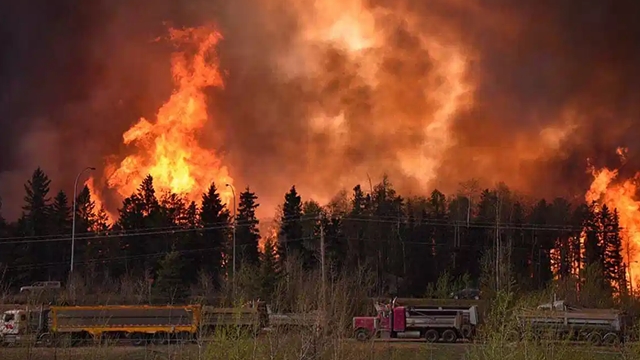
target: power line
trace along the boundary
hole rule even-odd
[[[195,232],[203,232],[215,230],[232,229],[233,223],[221,222],[214,226],[191,227],[177,226],[127,230],[116,230],[108,231],[103,235],[84,231],[81,236],[76,236],[76,240],[98,240],[123,238],[143,236],[177,234]],[[472,222],[468,224],[463,221],[429,220],[419,220],[407,224],[407,217],[381,216],[374,216],[348,217],[341,219],[343,223],[358,222],[397,225],[398,220],[403,220],[403,225],[442,227],[451,228],[460,227],[472,229],[495,229],[495,223]],[[574,226],[535,224],[501,223],[500,229],[504,231],[536,231],[569,232],[606,233],[606,230],[593,230],[582,227]],[[64,242],[70,241],[72,237],[64,235],[29,237],[10,237],[0,238],[0,245]],[[282,225],[289,222],[317,220],[317,215],[307,215],[302,217],[278,222]],[[248,227],[255,225],[250,221],[237,223],[236,227]],[[629,230],[621,228],[621,233]]]

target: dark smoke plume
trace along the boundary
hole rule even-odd
[[[423,193],[434,187],[455,192],[459,182],[476,176],[488,186],[498,181],[534,195],[583,194],[590,179],[585,172],[587,157],[596,165],[619,166],[615,151],[618,146],[630,147],[625,172],[639,170],[638,148],[640,93],[640,3],[631,1],[463,0],[348,0],[305,2],[290,0],[179,1],[149,0],[124,1],[62,0],[51,2],[24,0],[1,5],[0,34],[3,38],[0,65],[0,191],[6,218],[17,217],[22,201],[22,186],[36,166],[42,166],[54,181],[53,186],[70,192],[76,173],[87,165],[102,167],[107,156],[124,156],[121,134],[142,116],[151,118],[171,91],[169,65],[170,45],[156,39],[165,35],[168,26],[197,26],[213,22],[225,37],[219,48],[226,89],[210,91],[212,119],[202,141],[223,154],[239,189],[250,184],[267,208],[273,207],[292,184],[299,185],[303,195],[325,200],[344,187],[366,182],[368,173],[375,182],[385,171],[404,192]],[[445,128],[435,125],[443,107],[442,93],[454,85],[444,76],[460,58],[465,66],[458,79],[466,86]],[[353,52],[354,42],[345,48],[340,36],[351,35],[352,23],[329,29],[325,26],[341,14],[352,14],[376,41]]]

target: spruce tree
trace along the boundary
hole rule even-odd
[[[154,285],[154,296],[155,302],[159,304],[168,303],[183,303],[189,295],[188,290],[188,285],[183,276],[184,261],[179,252],[175,251],[170,251],[159,263],[159,268],[156,274],[156,279]]]
[[[194,260],[202,270],[211,275],[214,280],[215,286],[219,286],[223,273],[223,259],[228,254],[227,247],[230,241],[230,234],[231,228],[229,211],[223,203],[214,183],[212,183],[207,192],[203,195],[201,205],[200,216],[199,220],[203,229],[202,246],[201,250],[197,255]]]
[[[183,251],[183,258],[185,261],[185,279],[190,283],[195,283],[198,279],[198,274],[201,269],[200,265],[202,261],[202,254],[200,254],[198,249],[202,249],[205,248],[203,241],[204,239],[201,232],[198,230],[199,226],[199,214],[198,205],[193,201],[188,204],[185,210],[181,222],[183,227],[188,230],[181,234],[180,240],[176,244],[176,249]]]
[[[50,213],[51,228],[50,233],[57,235],[67,235],[71,233],[72,221],[71,211],[72,210],[68,203],[68,199],[66,195],[63,191],[59,191],[53,201]],[[67,246],[53,246],[49,249],[54,253],[50,253],[50,260],[52,263],[69,261],[71,256],[71,249]],[[66,271],[65,267],[59,266],[51,269],[51,276],[55,279],[61,279],[65,277]],[[74,252],[78,255],[79,246],[82,241],[76,241],[74,248]],[[73,259],[76,261],[82,257],[78,257]]]
[[[49,234],[51,221],[51,207],[49,195],[51,181],[39,166],[24,186],[26,194],[24,198],[23,214],[19,220],[20,234],[27,237],[41,237]],[[30,271],[22,271],[19,275],[20,281],[28,282],[51,279],[57,274],[52,273],[56,265],[42,265],[44,264],[59,263],[65,260],[59,251],[63,244],[55,242],[49,242],[34,244],[28,239],[18,246],[16,257],[18,265],[32,267]]]
[[[335,216],[323,217],[325,242],[325,254],[327,266],[327,272],[331,277],[335,278],[341,274],[345,268],[347,260],[347,246],[343,231],[342,218]]]
[[[280,221],[280,229],[278,235],[278,253],[280,261],[284,263],[289,255],[305,256],[303,255],[304,248],[302,242],[303,238],[302,215],[302,201],[296,190],[295,186],[292,186],[290,190],[285,196],[285,201],[282,210],[282,215]]]
[[[260,298],[263,300],[268,302],[272,300],[277,285],[279,272],[276,256],[277,249],[276,248],[275,239],[270,237],[265,240],[264,249],[260,256],[260,279],[261,287]]]
[[[584,243],[584,258],[583,262],[585,266],[596,264],[602,269],[603,261],[602,262],[601,225],[597,205],[595,202],[589,205],[589,212],[584,224],[584,228],[586,232],[586,237]]]
[[[144,232],[153,229],[161,228],[163,223],[162,218],[163,214],[155,194],[153,179],[149,174],[142,182],[135,193],[124,200],[122,206],[119,210],[119,217],[116,228],[124,231],[125,233],[121,240],[121,251],[126,258],[125,269],[120,269],[116,272],[126,271],[142,277],[145,270],[154,270],[157,265],[157,258],[147,255],[168,251],[165,242],[159,241],[157,234],[153,235],[144,234]]]
[[[95,210],[95,202],[91,198],[90,189],[85,185],[82,190],[77,194],[76,201],[76,233],[86,233],[92,231],[94,224],[96,215]]]
[[[604,224],[604,265],[605,279],[614,290],[621,294],[626,292],[626,278],[624,268],[622,239],[621,238],[619,222],[619,215],[616,208],[609,217],[603,217]]]
[[[63,191],[59,191],[53,201],[51,210],[52,232],[54,234],[67,234],[71,233],[72,217],[72,210],[68,203],[68,199],[66,195]]]
[[[365,266],[367,257],[366,250],[366,226],[370,224],[366,219],[368,207],[368,198],[362,190],[360,185],[356,185],[353,189],[353,193],[351,201],[351,211],[343,221],[343,228],[347,238],[349,239],[349,251],[350,257],[349,262],[350,268],[354,270]]]
[[[24,186],[27,195],[24,198],[25,204],[23,207],[23,214],[24,224],[23,232],[25,236],[40,236],[48,234],[49,230],[50,201],[49,194],[51,181],[41,168],[38,167],[34,172],[30,180]]]
[[[256,216],[255,212],[259,205],[256,201],[257,197],[248,187],[240,194],[240,198],[236,223],[236,235],[238,262],[240,266],[245,263],[254,266],[259,265],[259,247],[260,235],[258,227],[259,221]]]

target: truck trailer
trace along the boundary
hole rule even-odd
[[[354,317],[353,322],[354,334],[357,340],[365,341],[371,338],[389,339],[402,338],[422,338],[429,342],[440,342],[454,343],[461,339],[473,339],[478,321],[478,311],[476,306],[465,307],[457,306],[448,307],[444,306],[397,306],[394,301],[390,304],[375,304],[377,315],[372,317]]]
[[[174,341],[179,342],[193,341],[201,337],[207,336],[220,327],[237,326],[247,328],[254,332],[266,326],[268,319],[264,305],[248,309],[218,308],[197,305],[155,306],[127,306],[114,305],[110,306],[54,306],[46,308],[11,310],[5,312],[0,323],[0,340],[5,345],[28,343],[47,346],[62,345],[73,345],[81,342],[115,340],[128,340],[135,346],[150,344],[163,344]]]
[[[555,340],[560,339],[574,341],[586,341],[594,345],[615,345],[624,341],[628,320],[624,312],[613,309],[592,309],[575,307],[567,304],[563,301],[556,301],[549,304],[540,305],[536,309],[523,311],[517,315],[519,338],[523,338],[528,334],[539,340]]]

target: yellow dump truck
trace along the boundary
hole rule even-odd
[[[269,319],[263,305],[248,309],[216,308],[198,305],[152,306],[137,306],[112,305],[110,306],[53,306],[48,308],[9,310],[4,313],[0,326],[1,342],[5,345],[28,343],[50,346],[62,343],[69,345],[85,342],[111,340],[129,340],[134,347],[150,343],[159,344],[190,341],[209,334],[217,328],[223,326],[234,326],[247,327],[254,331],[266,326],[265,319]]]

